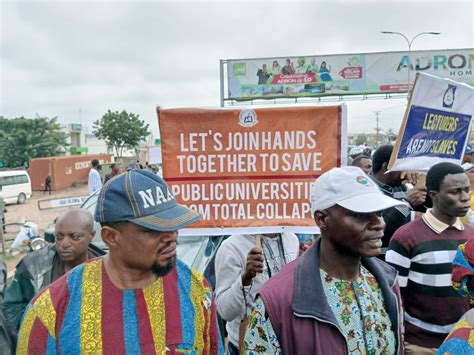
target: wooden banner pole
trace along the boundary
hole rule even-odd
[[[262,238],[261,234],[257,234],[256,237],[256,247],[261,249],[262,247],[261,240],[261,236]],[[260,275],[260,273],[258,273],[257,272],[256,277]]]

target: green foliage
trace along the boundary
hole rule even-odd
[[[60,125],[57,121],[57,118],[39,117],[32,119],[21,117],[10,119],[0,116],[0,159],[7,167],[13,167],[28,166],[29,159],[34,158],[63,155],[66,148],[68,146],[66,133],[62,131]]]
[[[391,128],[386,131],[386,133],[385,138],[387,142],[388,143],[396,140],[397,136],[397,134]]]
[[[121,157],[124,149],[136,149],[141,141],[143,141],[150,133],[148,130],[149,125],[142,120],[139,119],[139,115],[126,112],[125,110],[113,112],[109,110],[103,115],[101,119],[94,122],[94,133],[97,137],[106,141],[107,145],[115,149],[117,156]]]
[[[359,134],[355,140],[355,144],[357,145],[361,145],[367,142],[368,136],[365,134]]]

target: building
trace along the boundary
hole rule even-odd
[[[108,154],[112,153],[110,149],[108,149],[106,142],[103,140],[99,139],[92,133],[90,128],[79,123],[70,123],[61,127],[66,134],[68,138],[68,142],[70,145],[68,151],[65,152],[65,155],[102,154]]]
[[[348,133],[348,144],[353,145],[365,145],[371,147],[377,147],[386,144],[394,144],[396,139],[395,134],[390,137],[385,133],[378,133],[374,132],[372,133]]]
[[[100,164],[109,164],[114,162],[114,157],[110,154],[96,154],[92,155],[78,154],[73,155],[29,159],[29,173],[33,190],[44,190],[44,184],[46,176],[50,175],[52,182],[52,190],[58,190],[81,184],[87,183],[89,172],[91,168],[91,163],[93,159],[99,160]]]

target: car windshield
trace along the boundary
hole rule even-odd
[[[203,272],[223,238],[222,236],[211,237],[209,236],[178,236],[177,256],[189,266]],[[100,224],[94,221],[95,236],[92,242],[95,246],[107,251],[108,247],[102,240],[100,234]],[[98,193],[95,193],[88,198],[82,205],[81,207],[89,211],[94,216],[97,201]]]

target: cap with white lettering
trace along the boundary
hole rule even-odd
[[[173,231],[181,229],[201,219],[200,214],[178,203],[164,180],[159,176],[149,171],[141,170],[130,170],[109,180],[103,187],[99,194],[95,214],[95,221],[103,223],[123,222],[127,221],[155,231]]]

